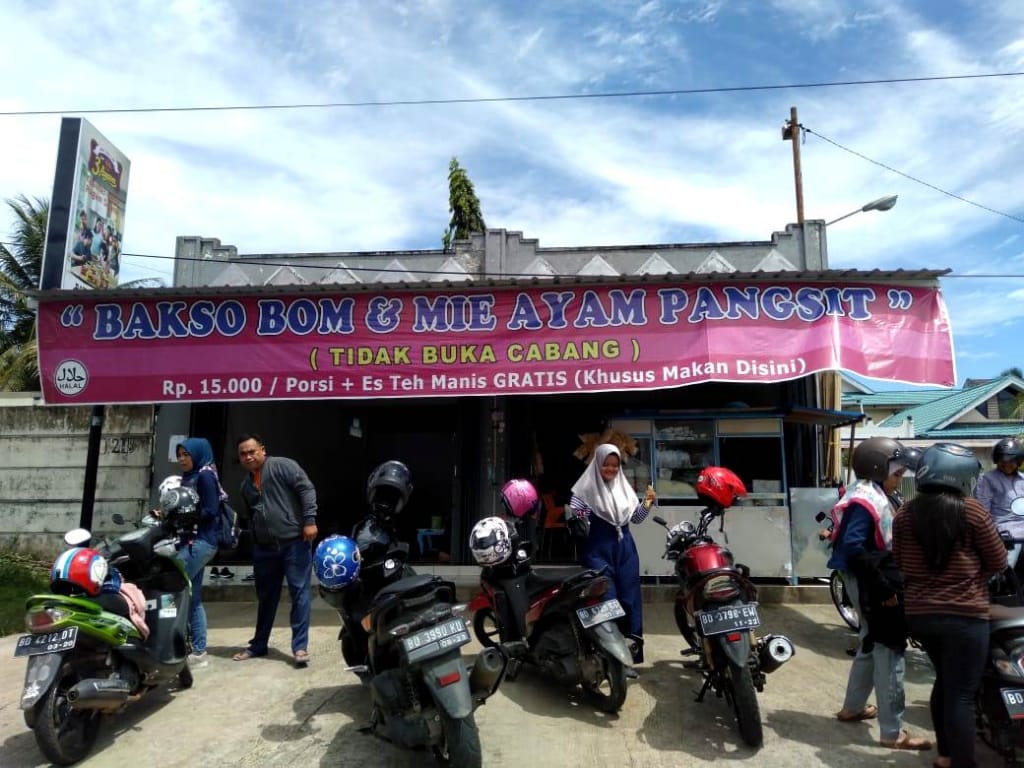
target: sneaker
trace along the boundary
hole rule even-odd
[[[201,653],[193,653],[189,654],[189,667],[192,669],[202,668],[208,666],[209,662],[209,654],[205,651]]]
[[[221,578],[221,573],[219,568],[215,567],[211,569],[210,576],[213,579],[217,579]]]
[[[255,581],[255,575],[252,571],[245,576],[243,577],[242,581],[246,582],[250,582]]]
[[[221,570],[220,578],[225,579],[233,579],[235,575],[228,567],[223,567]]]

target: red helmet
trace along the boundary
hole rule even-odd
[[[66,551],[57,557],[51,570],[51,588],[56,592],[66,594],[84,594],[95,597],[100,593],[108,572],[108,562],[97,550],[81,547],[76,547]]]
[[[506,511],[515,518],[522,518],[532,514],[539,509],[539,497],[535,487],[526,479],[511,479],[501,488],[501,498]]]
[[[707,467],[701,471],[697,479],[696,490],[699,497],[706,501],[717,505],[724,509],[732,506],[736,499],[747,495],[747,490],[741,479],[732,471],[723,467]]]

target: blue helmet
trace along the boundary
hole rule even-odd
[[[350,537],[335,534],[326,538],[317,546],[314,557],[314,567],[317,578],[322,588],[329,591],[338,591],[352,583],[358,576],[361,564],[361,555],[355,542]]]

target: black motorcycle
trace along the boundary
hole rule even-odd
[[[365,552],[359,576],[351,585],[335,593],[320,589],[321,596],[340,612],[342,627],[339,634],[342,653],[348,666],[370,690],[372,707],[369,723],[362,728],[404,748],[431,748],[439,761],[455,768],[479,768],[483,762],[480,738],[473,711],[498,689],[508,661],[501,648],[485,648],[468,671],[459,650],[471,641],[466,621],[460,616],[464,606],[456,605],[455,583],[432,575],[417,575],[407,564],[408,545],[393,542]]]

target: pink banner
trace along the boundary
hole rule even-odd
[[[955,379],[950,325],[939,289],[871,284],[802,283],[793,281],[664,286],[551,286],[517,289],[272,296],[95,300],[79,292],[39,302],[39,358],[45,403],[76,404],[529,394],[659,389],[711,381],[754,382],[781,381],[831,369],[908,383],[953,386]]]

